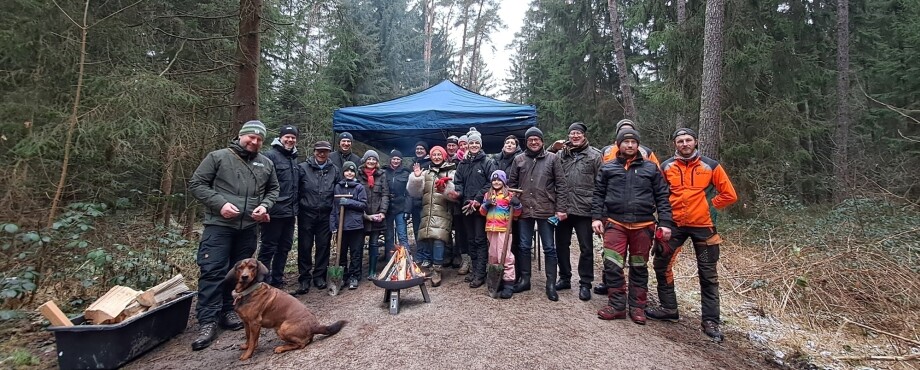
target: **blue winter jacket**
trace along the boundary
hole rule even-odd
[[[351,194],[353,198],[334,198],[333,203],[333,210],[330,215],[330,230],[335,232],[338,228],[340,206],[344,205],[343,231],[347,231],[364,229],[364,222],[363,218],[364,212],[367,207],[367,195],[364,187],[356,180],[343,179],[334,186],[334,195]]]

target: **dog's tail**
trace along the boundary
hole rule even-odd
[[[339,332],[349,321],[344,320],[340,320],[330,325],[325,326],[319,325],[314,329],[314,334],[322,334],[327,336],[331,336]]]

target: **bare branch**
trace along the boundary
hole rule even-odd
[[[166,67],[158,76],[161,77],[167,72],[178,58],[179,54],[183,50],[186,43],[186,40],[182,40],[184,41],[180,44],[180,47],[175,54]]]
[[[920,142],[920,138],[919,140],[917,137],[909,137],[903,134],[899,128],[897,131],[901,137],[909,141],[914,142]]]
[[[172,34],[161,29],[155,27],[154,30],[164,34],[168,36],[184,40],[191,41],[206,41],[220,39],[225,39],[236,38],[241,35],[228,35],[218,36],[199,38],[193,38]]]
[[[138,1],[120,9],[107,16],[106,16],[92,24],[92,25],[88,27],[91,28],[100,23],[111,17],[116,15],[140,3],[145,0],[138,0]]]
[[[55,0],[51,0],[54,4],[73,24],[82,29],[83,27],[74,20],[65,10],[61,8]]]
[[[914,122],[915,123],[920,124],[920,120],[918,120],[903,112],[905,109],[898,108],[891,105],[878,100],[872,97],[863,89],[860,84],[860,89],[863,93],[863,95],[874,102],[883,106],[890,110],[895,112],[904,117]]]

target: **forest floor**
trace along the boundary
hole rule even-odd
[[[490,299],[485,287],[471,290],[454,269],[447,269],[442,286],[428,288],[432,302],[424,303],[419,288],[403,290],[400,313],[391,316],[383,299],[384,291],[365,279],[356,291],[345,290],[335,297],[316,289],[298,298],[325,324],[340,320],[350,321],[340,333],[331,337],[318,336],[306,349],[275,355],[271,350],[282,343],[272,330],[263,330],[253,358],[240,362],[238,346],[245,340],[243,331],[224,331],[208,349],[194,352],[189,348],[198,331],[193,306],[186,331],[128,364],[129,369],[233,368],[274,369],[317,367],[322,368],[409,369],[437,367],[448,368],[607,368],[618,365],[646,369],[717,369],[764,368],[828,369],[915,368],[916,362],[840,362],[834,356],[889,353],[892,348],[905,348],[872,331],[858,337],[807,327],[771,316],[731,288],[731,276],[722,280],[722,307],[724,343],[713,343],[699,331],[699,295],[692,254],[684,252],[675,270],[681,309],[680,323],[651,321],[643,327],[628,320],[599,321],[595,312],[605,304],[607,298],[595,295],[585,303],[577,298],[577,289],[560,291],[560,301],[551,303],[544,294],[544,272],[534,271],[533,290],[515,295],[511,300]],[[56,366],[54,339],[34,322],[0,329],[13,338],[0,347],[0,367],[49,368]],[[36,363],[16,363],[15,354],[23,348],[36,355]],[[725,245],[722,256],[742,252],[738,246]],[[650,277],[650,304],[655,304],[654,273]],[[907,355],[920,353],[920,348],[909,347]],[[288,272],[287,281],[296,281],[296,274]],[[595,276],[601,276],[597,266]]]

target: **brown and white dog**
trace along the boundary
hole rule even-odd
[[[273,349],[276,354],[291,350],[305,348],[313,339],[314,335],[319,334],[330,336],[339,332],[348,321],[341,320],[327,326],[320,325],[317,319],[300,301],[286,293],[263,282],[264,278],[268,273],[268,269],[254,257],[238,262],[229,272],[225,280],[229,284],[235,284],[233,292],[235,310],[244,324],[246,340],[239,349],[246,351],[241,355],[240,360],[245,360],[251,358],[258,342],[261,328],[275,328],[278,337],[286,343]]]

